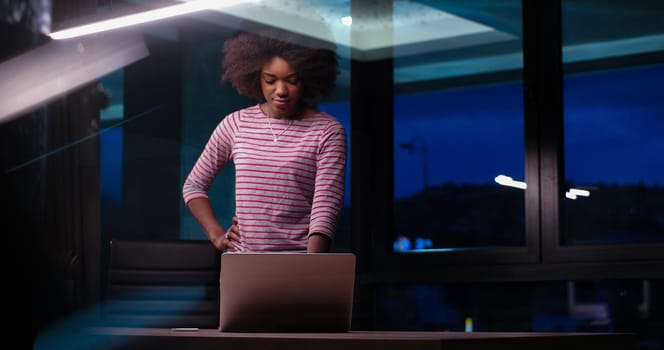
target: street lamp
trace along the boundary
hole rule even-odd
[[[407,150],[409,154],[419,151],[422,156],[422,174],[423,190],[427,190],[429,186],[428,185],[428,169],[429,165],[428,146],[426,142],[423,139],[419,138],[411,142],[405,142],[399,144],[400,148]]]

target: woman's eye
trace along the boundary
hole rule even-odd
[[[270,84],[272,84],[276,81],[272,80],[268,80],[270,79],[266,80],[265,79],[265,83]]]
[[[289,79],[288,81],[289,83],[294,85],[298,83],[300,81],[297,79]]]

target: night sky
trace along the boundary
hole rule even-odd
[[[523,99],[521,82],[511,83],[395,97],[395,198],[408,196],[422,189],[423,151],[425,144],[429,154],[429,185],[436,185],[447,182],[481,184],[492,183],[496,175],[502,174],[524,181]],[[592,184],[600,182],[610,184],[635,184],[642,181],[647,185],[664,186],[664,93],[660,83],[664,80],[664,66],[660,65],[571,76],[564,78],[564,91],[566,178],[576,184]],[[410,152],[398,145],[411,142],[415,148]]]
[[[664,90],[661,85],[664,78],[664,65],[653,66],[574,76],[565,80],[565,130],[566,174],[568,179],[581,184],[602,182],[609,184],[634,184],[641,181],[650,186],[664,186]]]

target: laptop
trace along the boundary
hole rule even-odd
[[[219,330],[223,332],[348,332],[351,326],[356,260],[355,255],[350,253],[224,253],[221,257],[220,286],[220,317]]]

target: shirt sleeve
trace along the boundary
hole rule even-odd
[[[321,138],[319,150],[317,157],[317,167],[315,179],[315,186],[311,217],[309,234],[318,233],[333,238],[343,203],[345,187],[345,179],[347,148],[347,142],[345,129],[341,123],[335,119],[328,124]]]
[[[220,122],[212,133],[202,152],[184,182],[182,194],[186,206],[192,199],[199,198],[208,198],[208,192],[216,176],[230,160],[234,143],[234,136],[237,129],[237,111],[231,115],[227,116]]]

